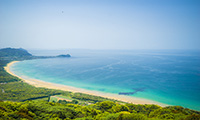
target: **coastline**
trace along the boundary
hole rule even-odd
[[[15,76],[19,78],[23,81],[27,83],[36,87],[42,87],[52,89],[56,89],[66,91],[68,91],[82,93],[97,96],[121,101],[136,104],[155,104],[163,107],[169,105],[164,104],[154,101],[146,99],[141,98],[133,97],[122,95],[115,94],[109,93],[105,93],[97,91],[93,91],[80,88],[73,87],[71,86],[63,85],[47,82],[41,81],[43,80],[33,79],[29,78],[25,76],[19,76],[15,74],[10,70],[10,66],[11,66],[15,63],[20,62],[18,61],[13,61],[9,63],[4,67],[4,68],[6,72],[7,72],[13,76]]]

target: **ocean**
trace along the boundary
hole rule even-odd
[[[170,105],[177,105],[196,110],[200,110],[200,51],[190,50],[89,50],[69,49],[68,51],[62,50],[29,50],[34,55],[56,55],[66,53],[71,54],[72,58],[57,58],[45,59],[27,60],[15,63],[11,67],[11,71],[20,76],[26,76],[30,78],[39,79],[43,81],[60,84],[102,92],[125,95],[147,99]]]

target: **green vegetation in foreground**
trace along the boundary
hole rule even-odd
[[[165,119],[186,120],[200,120],[200,112],[192,110],[178,106],[162,107],[155,105],[140,105],[128,104],[121,102],[113,100],[91,95],[79,93],[74,93],[65,91],[43,88],[37,88],[28,84],[24,83],[16,77],[12,76],[6,72],[3,68],[8,63],[14,60],[21,60],[32,59],[32,58],[22,55],[15,50],[13,54],[12,52],[7,53],[3,53],[0,58],[0,120],[6,120],[21,119],[28,120],[39,119],[50,120],[48,119],[56,120],[63,119],[68,120],[72,119],[81,120],[90,120],[94,119],[99,120],[148,120],[146,119],[155,120]],[[52,97],[57,96],[58,98],[56,99]],[[55,102],[47,102],[49,101],[53,101]],[[37,56],[33,58],[34,60]],[[21,49],[17,49],[20,50],[25,50]],[[29,54],[26,55],[30,56]]]
[[[47,120],[51,119],[56,120],[64,120],[62,119],[68,120],[72,119],[79,120],[91,120],[95,119],[98,120],[148,120],[146,119],[154,120],[165,119],[186,120],[199,120],[200,116],[198,112],[191,110],[182,108],[184,107],[177,106],[167,107],[163,108],[159,106],[155,105],[141,105],[127,104],[123,105],[110,101],[99,102],[91,105],[85,106],[74,104],[63,104],[51,102],[43,101],[37,101],[15,102],[7,101],[5,102],[0,102],[0,119],[4,120],[7,119],[26,119],[30,120],[37,119],[43,119]]]

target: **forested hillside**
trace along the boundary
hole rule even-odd
[[[26,50],[21,48],[17,49],[13,48],[3,48],[5,49],[0,49],[0,57],[11,57],[9,56],[15,57],[19,57],[32,56],[29,52],[28,54],[28,50],[27,52]]]

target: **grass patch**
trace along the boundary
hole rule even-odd
[[[55,97],[51,96],[49,102],[57,102],[59,100]]]

